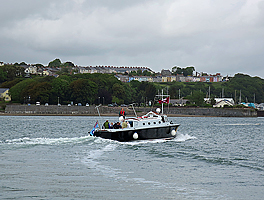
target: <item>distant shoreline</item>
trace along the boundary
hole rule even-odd
[[[7,105],[4,112],[0,112],[0,116],[99,116],[98,111],[99,110],[101,116],[114,116],[118,117],[121,107],[113,107],[101,106],[98,108],[94,106],[71,106],[61,105],[63,106],[51,105],[47,106],[41,105],[40,106],[34,105],[29,106],[25,105]],[[205,107],[201,108],[195,107],[166,107],[163,112],[169,117],[258,117],[258,112],[254,109],[248,109],[226,108],[217,108]],[[135,110],[138,116],[141,116],[152,110],[152,111],[156,111],[156,107],[136,107]],[[133,109],[126,107],[122,107],[125,111],[127,117],[134,117],[135,115]]]
[[[0,112],[0,116],[74,116],[72,117],[80,116],[88,116],[99,117],[99,115],[89,114],[22,114],[8,113]],[[202,115],[192,115],[174,114],[168,114],[164,113],[169,117],[239,117],[237,116],[220,116]],[[103,117],[120,117],[115,113],[111,113],[113,114],[99,114]],[[135,117],[135,115],[127,115],[126,117],[128,118]],[[246,116],[241,116],[241,118],[245,117]],[[256,116],[252,116],[250,117],[254,117]],[[248,117],[247,115],[246,117]]]

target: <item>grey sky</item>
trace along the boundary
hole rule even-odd
[[[62,62],[71,61],[80,66],[97,65],[130,66],[147,66],[156,71],[163,69],[170,69],[174,66],[186,67],[192,65],[199,72],[215,73],[219,72],[223,75],[233,75],[238,72],[264,78],[264,55],[264,0],[168,0],[164,1],[158,0],[61,0],[45,0],[40,1],[32,0],[0,0],[0,61],[10,63],[19,62],[48,64],[52,60],[59,58]]]

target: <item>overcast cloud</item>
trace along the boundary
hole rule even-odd
[[[132,0],[47,0],[43,1],[29,0],[0,0],[0,61],[8,63],[21,62],[32,63],[41,63],[45,65],[56,58],[60,58],[62,62],[71,61],[77,65],[86,66],[104,65],[119,66],[147,66],[157,72],[163,69],[170,69],[174,66],[184,67],[192,65],[199,72],[215,73],[219,72],[223,75],[233,75],[237,73],[243,73],[264,78],[264,0],[258,0]]]

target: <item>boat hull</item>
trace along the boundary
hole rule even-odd
[[[153,139],[168,138],[172,138],[176,137],[176,132],[179,126],[178,124],[174,124],[174,125],[159,127],[155,127],[149,128],[151,127],[146,128],[136,129],[131,128],[121,129],[108,129],[98,130],[94,132],[94,136],[99,137],[106,139],[116,140],[119,141],[123,142],[137,140],[148,140]]]

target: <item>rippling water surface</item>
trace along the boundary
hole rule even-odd
[[[263,148],[264,130],[264,118],[169,118],[180,125],[176,139],[168,141],[162,140],[138,141],[122,143],[88,136],[88,133],[92,128],[98,117],[40,116],[0,116],[0,199],[263,199],[264,193],[264,152]],[[111,121],[115,121],[118,117],[106,117]],[[103,117],[101,123],[107,118]]]

